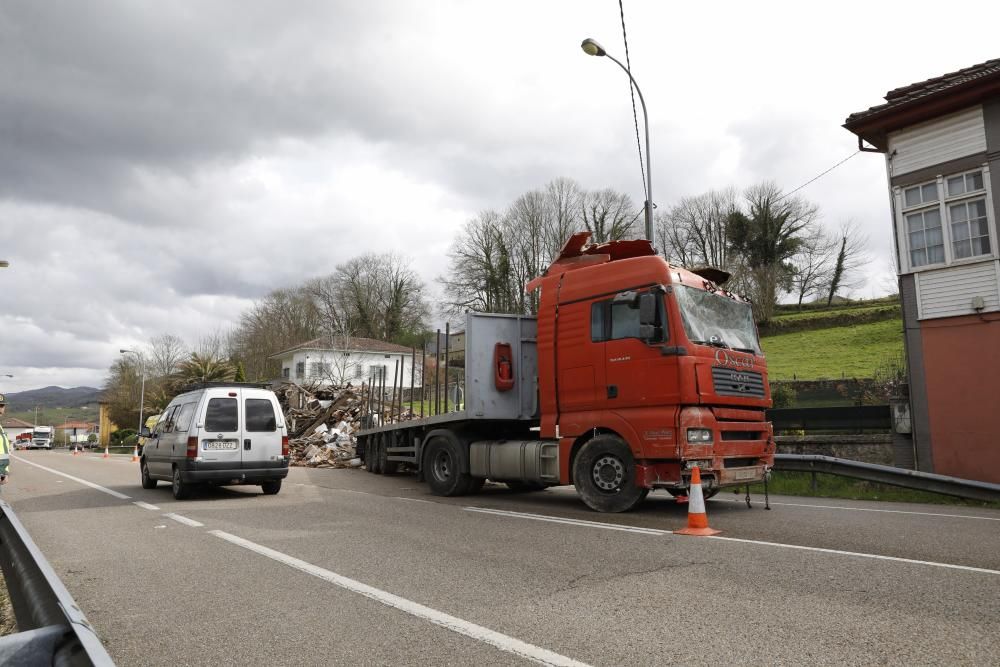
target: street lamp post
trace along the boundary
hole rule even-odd
[[[139,416],[139,426],[137,432],[137,439],[141,433],[144,421],[143,419],[144,399],[144,383],[145,379],[144,374],[144,362],[141,354],[133,350],[124,349],[120,349],[120,354],[126,354],[130,353],[135,354],[139,361],[140,366],[141,386]]]
[[[648,240],[653,241],[651,174],[651,165],[648,114],[642,93],[637,83],[628,68],[610,54],[597,42],[590,38],[586,38],[581,44],[582,49],[587,55],[609,58],[625,71],[629,77],[639,96],[644,116],[646,156],[646,194],[647,198],[644,204],[645,222],[645,233]]]

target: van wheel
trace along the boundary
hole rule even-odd
[[[183,482],[181,478],[181,472],[176,466],[173,471],[172,484],[172,489],[173,497],[178,500],[183,500],[190,497],[191,491],[190,485]]]
[[[154,489],[157,485],[157,480],[150,478],[146,461],[143,459],[140,466],[141,476],[141,484],[143,489]]]
[[[573,479],[577,491],[584,503],[592,509],[601,512],[615,513],[629,511],[641,502],[648,494],[648,490],[635,485],[636,469],[634,458],[628,445],[618,436],[610,434],[600,434],[583,445],[573,464]]]
[[[424,474],[433,493],[440,496],[457,496],[476,492],[481,488],[484,480],[469,475],[460,471],[460,453],[457,445],[447,438],[437,437],[430,442],[426,449],[424,459]]]
[[[275,480],[266,482],[261,485],[262,490],[263,494],[268,495],[275,495],[280,491],[282,484],[282,480]]]

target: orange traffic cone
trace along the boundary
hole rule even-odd
[[[110,458],[110,457],[107,445],[104,452],[102,458]]]
[[[134,448],[132,457],[131,461],[134,462],[138,462],[139,460],[137,445]]]
[[[709,528],[701,484],[700,470],[696,466],[692,470],[689,493],[689,501],[688,524],[686,528],[674,531],[677,534],[701,536],[710,536],[722,532]]]
[[[73,457],[74,456],[78,455],[78,451],[76,446],[74,445],[72,452]]]

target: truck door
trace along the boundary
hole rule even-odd
[[[669,420],[664,417],[668,409],[675,408],[679,400],[679,373],[677,355],[664,354],[665,345],[669,345],[669,331],[663,294],[642,290],[633,295],[626,294],[605,303],[607,322],[605,329],[607,340],[605,344],[605,407],[616,412],[638,408],[654,407],[659,409],[654,422],[640,424],[635,418],[630,418],[647,439],[665,439],[668,431],[674,427],[672,416]],[[642,338],[639,299],[644,294],[654,296],[654,334],[650,339]],[[676,442],[671,434],[671,443]]]
[[[570,426],[572,413],[597,409],[602,398],[604,369],[603,317],[601,312],[592,311],[591,302],[578,302],[560,306],[559,319],[559,330],[557,335],[558,387],[559,410],[564,430],[571,433],[576,431]]]
[[[263,390],[243,389],[243,402],[244,424],[241,447],[243,468],[257,468],[272,467],[282,460],[282,432],[278,424],[276,400],[272,392]]]
[[[232,470],[240,469],[242,462],[240,412],[239,390],[223,389],[209,390],[202,426],[198,433],[200,454],[207,469]]]

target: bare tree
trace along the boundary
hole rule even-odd
[[[334,276],[343,323],[339,325],[340,330],[353,332],[359,336],[394,342],[411,338],[423,331],[428,308],[422,295],[423,285],[416,273],[410,268],[408,260],[398,255],[390,253],[379,254],[368,253],[337,267]]]
[[[560,177],[550,182],[545,189],[545,197],[548,210],[544,232],[544,245],[546,252],[546,259],[550,262],[556,258],[562,247],[573,233],[580,231],[583,225],[581,215],[582,207],[583,191],[577,183],[571,179]]]
[[[586,193],[581,202],[582,221],[586,229],[592,233],[591,241],[595,243],[634,238],[636,233],[635,226],[643,211],[636,206],[629,195],[609,189],[605,189]]]
[[[739,192],[731,187],[720,190],[713,190],[698,196],[684,198],[665,215],[660,217],[657,223],[657,241],[668,260],[688,267],[709,266],[733,272],[735,259],[728,237],[728,223],[732,214],[739,210]]]
[[[837,252],[830,278],[828,288],[827,305],[830,305],[837,291],[854,289],[861,281],[862,277],[857,275],[857,269],[868,262],[868,256],[866,250],[868,239],[853,221],[849,220],[839,229],[836,241]]]
[[[834,240],[830,237],[817,225],[808,235],[803,237],[801,245],[796,255],[791,260],[795,268],[794,272],[791,278],[792,292],[797,298],[797,302],[800,309],[805,298],[822,293],[829,284],[835,259],[834,255],[836,244]]]
[[[163,377],[174,373],[181,362],[187,358],[189,353],[183,340],[177,336],[170,334],[162,334],[151,339],[149,345],[148,363],[146,369],[148,375],[154,377]]]
[[[455,240],[449,252],[449,266],[447,274],[441,278],[448,300],[445,307],[447,312],[456,314],[471,310],[478,312],[518,312],[518,304],[510,279],[510,253],[504,237],[506,226],[504,219],[495,211],[488,210],[482,212],[467,224]]]

